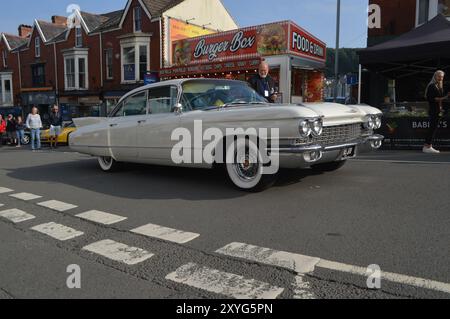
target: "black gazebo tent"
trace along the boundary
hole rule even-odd
[[[394,39],[366,49],[359,51],[360,63],[369,69],[380,72],[391,78],[396,79],[411,76],[426,74],[427,78],[437,69],[450,69],[450,22],[442,15],[438,15],[427,23],[413,30]]]

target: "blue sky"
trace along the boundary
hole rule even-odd
[[[283,20],[292,20],[324,41],[331,47],[335,47],[336,0],[222,0],[225,5],[241,27]],[[99,13],[123,9],[127,0],[7,0],[2,2],[2,9],[0,15],[0,31],[17,34],[17,26],[22,23],[27,24],[33,24],[34,18],[49,20],[51,15],[66,15],[66,9],[69,4],[76,3],[85,11]],[[341,47],[365,47],[367,36],[367,13],[368,0],[342,0]]]

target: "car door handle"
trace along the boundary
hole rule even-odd
[[[136,123],[141,124],[148,122],[145,120],[141,120]]]
[[[110,127],[115,127],[119,124],[110,124]]]

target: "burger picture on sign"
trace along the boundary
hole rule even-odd
[[[257,33],[258,53],[262,55],[275,55],[285,53],[287,49],[287,39],[286,32],[282,25],[274,24],[272,25],[263,26],[259,28]]]
[[[176,65],[185,65],[190,63],[191,61],[191,52],[190,43],[191,42],[182,40],[177,42],[174,48],[173,53],[173,63]]]

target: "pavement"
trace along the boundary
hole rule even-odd
[[[450,208],[450,153],[428,155],[413,151],[378,151],[350,161],[338,172],[319,174],[306,170],[282,171],[276,186],[262,193],[250,194],[234,189],[223,172],[217,171],[138,165],[129,164],[120,172],[108,174],[100,171],[96,159],[75,153],[64,147],[56,151],[31,152],[27,150],[2,147],[0,153],[0,298],[162,298],[166,299],[269,298],[289,299],[356,298],[450,298],[449,214]],[[72,279],[73,265],[79,266],[81,288],[70,289],[66,283]],[[368,282],[379,282],[381,286],[368,288]],[[376,273],[367,270],[380,268],[380,282]]]

